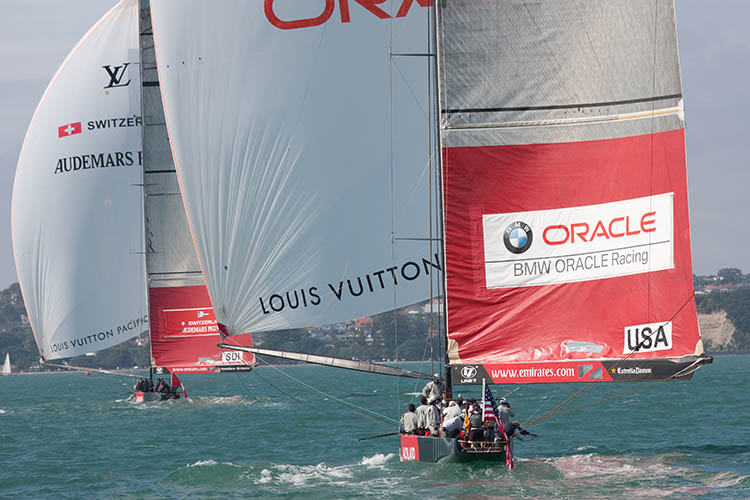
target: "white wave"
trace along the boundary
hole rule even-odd
[[[7,411],[2,409],[0,409],[0,414],[8,414],[12,413],[11,411]]]
[[[382,465],[391,460],[397,458],[397,454],[393,453],[387,454],[378,453],[371,457],[363,457],[359,465],[377,466]]]
[[[199,467],[204,466],[227,465],[232,467],[241,468],[242,466],[229,462],[218,462],[212,459],[206,460],[198,460],[197,462],[190,464],[186,464],[185,468]]]
[[[736,473],[728,471],[719,473],[701,482],[710,487],[723,488],[732,487],[737,485],[749,477],[736,474]]]
[[[650,477],[664,477],[670,475],[684,475],[682,469],[659,462],[650,461],[643,461],[634,457],[625,457],[605,456],[594,454],[584,454],[547,459],[568,479],[576,479],[606,476],[620,476],[635,479]]]
[[[594,446],[588,445],[584,445],[577,448],[576,447],[576,451],[583,451],[594,450],[598,447]]]
[[[349,480],[353,475],[348,466],[341,466],[333,467],[322,463],[317,465],[301,466],[285,464],[279,464],[267,469],[262,470],[259,477],[255,479],[255,484],[273,483],[281,485],[298,487],[306,485],[310,483],[318,483],[331,485],[336,484],[342,485],[349,484]]]

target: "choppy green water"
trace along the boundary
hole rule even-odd
[[[750,381],[750,356],[724,356],[697,372],[692,381],[651,384],[639,392],[542,423],[532,429],[541,435],[537,440],[516,444],[517,466],[510,474],[502,464],[400,463],[397,437],[360,442],[356,438],[395,430],[351,412],[308,391],[266,366],[256,373],[183,377],[191,400],[135,404],[128,396],[131,379],[92,374],[23,375],[0,378],[0,498],[304,498],[309,499],[358,498],[750,498]],[[395,418],[423,385],[384,377],[318,367],[285,367],[283,371],[334,396]],[[510,397],[518,418],[525,420],[538,416],[580,388],[580,384],[523,386]],[[578,401],[585,403],[636,387],[631,384],[608,384],[592,388]],[[302,400],[305,406],[270,387],[260,377]],[[503,386],[494,388],[501,395],[515,388]],[[479,395],[478,387],[463,394]]]

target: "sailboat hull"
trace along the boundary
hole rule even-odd
[[[400,461],[417,461],[434,463],[446,459],[463,462],[468,461],[493,461],[506,462],[506,447],[505,443],[491,445],[490,443],[478,444],[474,448],[465,446],[462,440],[439,437],[408,435],[400,435]]]
[[[154,392],[143,392],[137,391],[134,393],[135,397],[135,402],[149,402],[165,400],[170,399],[177,399],[181,398],[179,394],[166,394]]]

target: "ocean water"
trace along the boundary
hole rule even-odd
[[[79,373],[0,377],[0,498],[83,499],[303,498],[307,499],[370,498],[750,498],[750,355],[716,357],[714,363],[699,370],[691,382],[650,383],[631,393],[635,384],[603,384],[593,387],[570,406],[577,406],[621,394],[617,398],[545,421],[530,429],[540,437],[515,444],[516,468],[510,473],[503,464],[399,462],[397,436],[361,441],[357,438],[395,431],[395,424],[350,410],[337,400],[395,420],[420,389],[423,383],[314,366],[262,367],[251,373],[182,377],[191,399],[138,404],[129,395],[132,379],[96,374],[87,377]],[[578,384],[520,386],[509,398],[520,421],[535,419],[582,387]],[[494,386],[494,392],[500,397],[518,386]],[[461,389],[463,396],[478,396],[479,388]],[[326,394],[312,392],[299,381]]]

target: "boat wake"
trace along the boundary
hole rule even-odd
[[[240,395],[235,395],[231,396],[200,396],[190,397],[185,400],[194,406],[245,406],[258,405],[257,401],[251,401]]]
[[[690,460],[687,454],[673,452],[664,454],[643,457],[635,456],[608,456],[591,453],[544,459],[539,460],[544,464],[551,465],[562,474],[565,483],[570,482],[578,491],[584,491],[591,487],[593,491],[604,485],[608,488],[618,488],[622,497],[667,497],[673,495],[716,495],[724,489],[731,490],[738,487],[746,487],[750,485],[750,476],[744,475],[731,471],[710,471],[680,465]],[[654,488],[653,484],[662,484],[659,488]],[[670,488],[665,488],[663,484],[671,484]],[[533,469],[535,465],[529,464],[529,468]],[[538,460],[527,460],[532,463]]]

